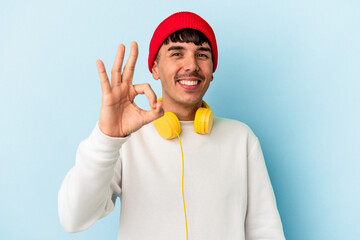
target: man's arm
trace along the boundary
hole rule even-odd
[[[281,240],[285,239],[282,226],[281,220],[277,209],[276,202],[273,190],[267,170],[261,149],[258,139],[256,138],[248,156],[248,205],[245,226],[246,240],[258,240],[262,239]]]
[[[155,94],[149,84],[132,85],[132,81],[136,62],[138,54],[138,48],[136,42],[132,42],[129,58],[122,72],[122,64],[124,59],[125,47],[121,43],[118,48],[114,64],[111,73],[111,83],[109,80],[103,63],[100,59],[96,63],[100,78],[102,93],[102,103],[99,121],[97,126],[88,139],[82,142],[78,149],[75,167],[70,170],[65,179],[59,191],[59,214],[61,222],[65,229],[70,232],[80,231],[89,227],[98,219],[106,215],[113,209],[114,201],[114,196],[119,195],[121,191],[120,187],[120,182],[121,178],[120,174],[121,160],[119,160],[119,149],[124,142],[126,137],[148,123],[163,115],[162,105],[161,101],[157,102]],[[145,94],[152,108],[151,112],[140,109],[134,102],[134,98],[139,94]]]
[[[60,221],[65,230],[69,232],[77,232],[85,230],[95,223],[99,219],[105,216],[113,210],[115,203],[116,197],[121,195],[120,183],[121,179],[121,161],[119,158],[119,150],[121,146],[128,138],[114,138],[104,135],[97,125],[96,127],[88,138],[81,142],[78,148],[76,156],[76,164],[67,174],[62,184],[58,194],[58,209]]]

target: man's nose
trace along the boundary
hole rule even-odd
[[[185,71],[190,72],[198,71],[199,70],[199,66],[197,61],[196,56],[187,56],[186,58],[185,56],[184,65]]]

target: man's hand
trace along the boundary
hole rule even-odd
[[[157,102],[156,96],[149,84],[132,85],[132,82],[135,66],[138,54],[138,47],[136,42],[132,42],[131,45],[130,55],[122,73],[122,66],[124,58],[125,46],[120,44],[118,48],[115,61],[111,73],[111,84],[109,81],[103,62],[98,59],[96,63],[100,78],[102,90],[102,105],[100,114],[99,125],[101,131],[105,134],[112,137],[124,137],[134,132],[146,124],[149,123],[163,115],[162,105],[161,101]],[[145,94],[152,109],[151,111],[146,111],[138,107],[134,102],[134,97],[139,94]]]

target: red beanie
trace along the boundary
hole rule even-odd
[[[209,40],[212,52],[213,64],[213,72],[215,72],[217,65],[217,59],[218,55],[216,42],[215,35],[210,25],[203,19],[199,16],[193,13],[189,12],[179,12],[170,16],[160,23],[156,29],[154,33],[150,43],[149,51],[148,66],[151,73],[152,71],[152,66],[158,51],[162,44],[165,39],[170,35],[178,30],[188,28],[197,30],[203,33]]]

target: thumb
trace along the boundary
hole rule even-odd
[[[164,115],[164,111],[162,107],[162,101],[158,101],[157,103],[156,101],[156,107],[149,111],[144,111],[143,114],[144,119],[145,123],[146,124],[151,122],[163,116]]]

